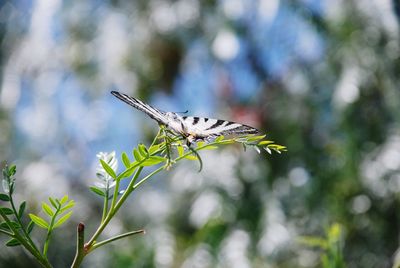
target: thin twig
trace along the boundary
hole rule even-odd
[[[90,249],[91,251],[108,243],[121,239],[125,237],[131,236],[137,234],[145,234],[145,230],[142,229],[142,230],[133,231],[122,234],[108,239],[104,240],[100,242],[95,243],[91,249]]]
[[[71,268],[78,268],[80,265],[83,259],[86,254],[84,246],[84,229],[85,227],[83,223],[79,223],[77,227],[77,240],[76,253],[75,257],[71,266]]]

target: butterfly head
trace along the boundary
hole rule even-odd
[[[165,115],[168,119],[168,123],[167,126],[173,130],[179,133],[183,133],[184,132],[186,128],[184,122],[184,121],[181,116],[180,117],[177,113],[171,112],[166,112]]]
[[[166,112],[166,116],[171,120],[178,120],[178,116],[179,117],[176,113],[172,112]]]

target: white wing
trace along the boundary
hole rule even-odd
[[[223,135],[236,135],[255,134],[259,133],[259,130],[247,125],[229,121],[217,119],[212,119],[199,117],[185,116],[182,117],[178,116],[174,113],[166,113],[155,108],[137,99],[116,91],[111,91],[111,94],[128,104],[141,111],[142,111],[158,122],[167,126],[175,132],[188,136],[190,135],[196,138],[203,139],[201,138],[213,137]]]
[[[181,118],[184,120],[187,132],[199,138],[207,137],[211,136],[230,135],[235,135],[256,134],[260,132],[256,128],[235,122],[228,121],[219,119],[213,119],[197,117],[185,116]]]
[[[168,118],[166,117],[165,112],[159,110],[135,98],[129,96],[125,94],[117,92],[118,91],[111,91],[111,94],[128,104],[141,111],[145,113],[158,122],[164,124],[164,125],[168,125]]]

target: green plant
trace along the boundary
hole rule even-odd
[[[6,165],[3,169],[3,179],[2,184],[4,193],[0,193],[0,200],[9,203],[8,207],[0,206],[0,214],[4,221],[0,223],[0,232],[10,237],[10,240],[6,241],[6,246],[12,247],[21,245],[32,254],[43,267],[52,267],[48,260],[47,255],[49,245],[53,231],[64,223],[71,216],[72,212],[70,209],[75,205],[73,200],[68,201],[68,196],[66,195],[62,198],[60,200],[56,198],[49,198],[51,206],[43,202],[42,205],[43,212],[50,217],[50,222],[37,215],[33,214],[28,214],[31,220],[28,224],[24,224],[24,216],[26,205],[26,201],[21,202],[17,210],[13,197],[13,195],[15,188],[15,179],[16,167],[15,165],[9,166]],[[36,225],[47,230],[47,233],[42,252],[38,247],[31,238],[31,233],[35,225]]]
[[[260,153],[262,148],[271,154],[273,150],[279,153],[286,150],[285,146],[278,145],[271,141],[263,140],[266,135],[256,136],[252,135],[227,139],[221,136],[212,141],[200,141],[187,147],[185,138],[172,132],[161,125],[159,131],[150,146],[146,147],[143,143],[132,150],[132,160],[125,152],[120,156],[125,169],[117,174],[118,162],[114,153],[100,153],[96,156],[99,158],[100,164],[96,174],[100,181],[90,187],[91,191],[103,199],[103,208],[101,220],[96,230],[85,244],[85,227],[83,223],[78,224],[76,254],[71,267],[79,267],[85,257],[96,249],[109,243],[132,235],[145,233],[143,230],[132,231],[99,241],[100,235],[133,191],[137,189],[150,178],[164,170],[168,170],[172,166],[183,160],[197,160],[202,169],[202,161],[198,152],[202,150],[212,150],[227,144],[238,143],[245,147],[251,147]],[[68,201],[68,195],[60,199],[49,198],[49,203],[42,203],[43,210],[50,220],[46,220],[37,215],[29,214],[31,221],[27,227],[23,226],[21,218],[24,214],[25,200],[20,206],[18,212],[15,208],[12,198],[15,181],[14,177],[16,170],[15,166],[3,168],[3,182],[5,194],[0,195],[1,200],[10,202],[11,208],[2,207],[0,211],[4,221],[0,227],[0,232],[10,236],[11,240],[7,242],[8,246],[22,245],[34,256],[43,267],[52,267],[47,258],[47,253],[52,232],[66,221],[72,215],[70,210],[74,205],[74,200]],[[43,248],[40,252],[29,236],[34,224],[47,230],[47,234]],[[147,175],[141,177],[143,169],[151,166],[159,166]],[[128,186],[124,189],[120,189],[120,182],[126,179],[130,180]],[[17,221],[12,221],[7,217],[12,213]]]
[[[310,236],[303,236],[299,238],[299,242],[308,246],[317,248],[323,251],[321,255],[321,259],[322,267],[327,268],[344,268],[345,264],[342,253],[344,244],[343,241],[343,231],[341,225],[337,223],[333,223],[326,231],[326,237]]]

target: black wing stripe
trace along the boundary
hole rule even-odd
[[[227,121],[218,119],[215,123],[206,129],[204,130],[210,130],[218,127],[219,126],[220,126],[225,122]]]
[[[231,134],[256,134],[260,132],[259,130],[249,126],[245,125],[239,125],[238,127],[231,129],[225,130],[221,132],[222,135]]]
[[[192,124],[195,125],[199,122],[199,117],[193,117],[193,121]]]
[[[228,126],[233,124],[237,124],[237,123],[229,121],[226,122],[228,123],[223,126]]]

